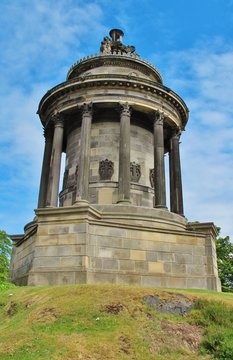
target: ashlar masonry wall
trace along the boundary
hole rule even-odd
[[[154,287],[194,288],[220,290],[220,285],[218,281],[216,260],[210,255],[214,250],[214,244],[211,232],[207,233],[187,230],[184,222],[179,223],[175,216],[165,223],[159,220],[152,222],[144,216],[133,224],[122,224],[120,218],[121,213],[127,219],[127,212],[123,206],[122,212],[114,215],[120,219],[113,221],[109,216],[105,217],[103,212],[97,211],[90,207],[80,209],[68,208],[55,209],[51,211],[39,209],[37,234],[26,243],[34,243],[34,259],[28,271],[24,275],[28,285],[50,285],[54,284],[93,283],[131,284]],[[21,278],[19,269],[15,269],[13,281],[18,284]],[[28,254],[25,253],[24,257],[30,259],[30,252],[28,247]],[[63,216],[66,210],[66,222],[62,221]],[[22,249],[17,256],[21,256]]]

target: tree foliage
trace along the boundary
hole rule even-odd
[[[220,228],[217,228],[218,232],[218,236],[216,240],[217,264],[218,262],[219,277],[221,281],[222,285],[222,290],[224,291],[228,291],[233,292],[233,245],[230,241],[229,235],[223,238],[219,236],[220,232]]]
[[[11,247],[12,247],[11,241],[5,231],[0,230],[0,283],[6,282],[8,278],[8,273],[10,262]]]

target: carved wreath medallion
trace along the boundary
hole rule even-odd
[[[111,180],[112,176],[114,172],[114,163],[110,160],[106,159],[99,162],[99,170],[100,180]]]

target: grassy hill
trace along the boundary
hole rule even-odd
[[[0,360],[37,360],[42,359],[71,360],[112,360],[187,359],[233,359],[233,294],[223,294],[201,291],[167,290],[105,285],[73,285],[75,286],[45,287],[17,287],[0,291]]]

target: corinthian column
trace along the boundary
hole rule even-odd
[[[170,154],[169,159],[170,165],[169,163],[170,173],[170,193],[171,211],[178,214],[183,216],[184,211],[183,210],[183,201],[182,186],[181,169],[180,158],[179,145],[179,141],[181,133],[180,131],[177,131],[173,133],[173,134],[170,141]]]
[[[120,113],[120,135],[119,158],[119,170],[118,191],[118,203],[130,203],[130,124],[131,110],[128,104],[121,104]]]
[[[82,114],[81,136],[80,149],[80,153],[78,167],[77,186],[76,199],[75,203],[84,202],[88,202],[89,177],[90,159],[90,150],[91,128],[92,118],[93,114],[93,110],[92,103],[86,103],[83,105]]]
[[[53,132],[51,128],[46,128],[44,131],[45,140],[44,153],[42,167],[40,185],[38,203],[38,208],[42,208],[46,206],[47,191],[48,187],[49,175],[49,171],[51,156],[52,150],[53,136]]]
[[[58,113],[53,116],[54,128],[54,133],[53,140],[51,157],[50,162],[49,179],[48,186],[46,206],[57,207],[58,201],[59,184],[60,176],[61,161],[62,151],[63,138],[64,126],[64,122],[62,114]]]
[[[154,206],[157,208],[166,208],[166,197],[165,176],[164,153],[164,135],[163,128],[164,116],[162,112],[156,111],[154,114],[154,185],[155,197]]]

